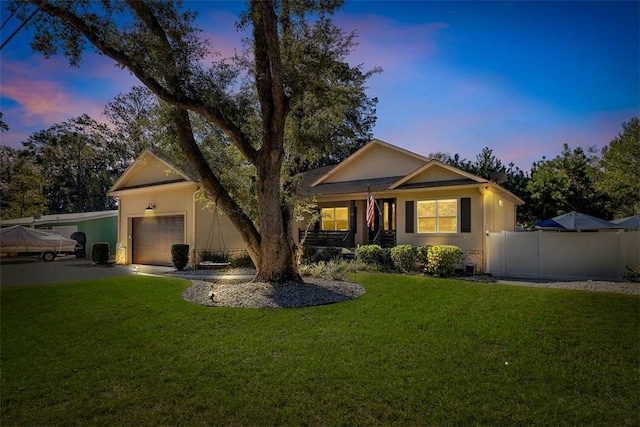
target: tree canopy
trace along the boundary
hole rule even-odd
[[[596,174],[595,186],[597,190],[607,195],[610,201],[608,210],[618,217],[625,217],[640,214],[640,120],[634,116],[630,121],[622,124],[623,131],[606,146],[602,149],[601,156]]]
[[[301,280],[295,261],[297,249],[291,234],[293,177],[297,171],[295,165],[318,162],[321,153],[333,152],[332,148],[339,142],[365,140],[375,119],[375,101],[365,94],[366,79],[379,70],[364,71],[361,66],[351,66],[345,59],[354,47],[354,34],[346,34],[334,25],[329,16],[343,2],[332,0],[249,0],[238,26],[250,31],[246,51],[230,61],[218,60],[208,67],[203,60],[215,50],[201,35],[194,23],[195,13],[182,8],[180,2],[131,0],[96,2],[84,0],[73,1],[12,1],[9,7],[25,19],[36,6],[42,11],[30,21],[37,31],[31,47],[48,57],[60,52],[67,56],[71,65],[79,65],[87,43],[131,72],[166,105],[165,115],[170,133],[200,178],[209,197],[216,202],[239,231],[258,270],[256,280],[271,281]],[[257,219],[253,220],[210,166],[194,128],[193,114],[218,129],[224,143],[231,145],[254,170],[255,180],[251,185],[257,197]]]

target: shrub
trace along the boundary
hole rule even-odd
[[[456,264],[460,263],[462,256],[462,250],[456,246],[450,245],[436,245],[428,248],[428,264],[427,269],[429,273],[440,276],[449,276],[453,274]]]
[[[322,261],[329,262],[334,259],[340,256],[342,252],[342,248],[330,247],[303,246],[303,263],[317,263]]]
[[[361,245],[356,250],[356,255],[359,260],[364,263],[369,264],[378,265],[382,266],[384,263],[384,252],[382,248],[378,245]]]
[[[352,267],[353,263],[343,259],[336,258],[330,261],[320,261],[316,263],[304,264],[299,267],[299,271],[302,276],[311,276],[315,278],[331,279],[336,280],[343,280],[346,274],[353,269]]]
[[[174,244],[171,248],[172,261],[176,269],[180,271],[184,270],[188,262],[189,256],[189,245],[185,244]]]
[[[231,264],[233,267],[240,268],[255,268],[255,267],[251,258],[247,253],[235,257],[231,260]]]
[[[96,264],[107,264],[110,256],[110,247],[108,242],[96,242],[92,244],[91,257],[92,261]]]
[[[343,259],[335,259],[330,262],[327,265],[328,270],[328,274],[331,279],[340,281],[344,280],[345,275],[346,275],[350,268],[350,262]]]
[[[207,250],[203,250],[201,254],[201,261],[207,261],[214,262],[218,263],[229,262],[229,254],[225,252]]]
[[[426,272],[428,265],[428,251],[431,246],[432,245],[422,245],[416,248],[416,259],[417,261]]]
[[[640,263],[634,268],[632,268],[628,266],[626,266],[626,271],[622,275],[623,279],[627,281],[634,282],[640,282]]]
[[[391,248],[389,252],[394,268],[403,272],[411,272],[414,268],[416,257],[416,250],[413,246],[404,244],[406,245],[399,245]]]

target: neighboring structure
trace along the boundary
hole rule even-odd
[[[44,215],[39,217],[30,217],[0,221],[0,227],[4,227],[16,225],[21,225],[32,228],[58,231],[65,237],[70,238],[71,234],[75,232],[85,232],[87,240],[85,247],[90,257],[91,245],[96,242],[108,242],[110,246],[111,254],[115,254],[117,239],[117,230],[118,210],[110,210],[108,211]]]
[[[523,201],[497,184],[438,161],[429,159],[379,140],[373,140],[338,165],[313,170],[305,174],[298,188],[300,196],[314,197],[322,214],[322,220],[306,234],[305,245],[352,247],[375,243],[385,247],[403,244],[419,245],[450,244],[460,247],[465,252],[465,263],[473,265],[478,272],[484,271],[486,234],[490,232],[516,229],[516,209]],[[194,174],[178,168],[171,161],[161,158],[150,151],[145,151],[114,185],[108,194],[119,200],[118,244],[117,261],[126,264],[171,264],[170,247],[176,243],[188,243],[192,251],[191,264],[198,263],[202,251],[226,252],[244,251],[245,247],[240,235],[226,216],[219,214],[199,197],[202,187]],[[366,226],[366,200],[370,194],[375,198],[378,206],[371,227]],[[305,235],[307,223],[295,223],[293,231],[298,240]]]
[[[244,245],[238,233],[225,215],[218,213],[214,207],[208,206],[203,197],[199,197],[202,187],[193,173],[179,169],[171,161],[161,158],[148,150],[143,152],[110,189],[109,194],[118,200],[119,212],[116,262],[123,264],[142,264],[171,265],[171,246],[176,243],[189,245],[191,250],[190,264],[194,265],[200,261],[201,252],[207,250],[215,252],[231,252],[244,251]]]
[[[487,233],[499,231],[514,231],[516,226],[516,209],[524,201],[497,184],[438,161],[426,158],[379,140],[373,140],[338,165],[321,168],[306,173],[299,187],[299,195],[315,197],[321,212],[321,221],[307,233],[305,224],[297,224],[298,240],[305,238],[306,245],[354,247],[365,244],[378,244],[385,248],[406,243],[415,246],[425,245],[448,244],[460,247],[465,255],[464,263],[473,267],[478,272],[484,271],[486,261],[485,250]],[[375,198],[377,205],[371,227],[366,226],[367,199],[371,195]]]

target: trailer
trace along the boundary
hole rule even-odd
[[[83,246],[78,241],[66,238],[56,231],[39,230],[18,225],[0,229],[0,252],[3,256],[20,255],[39,255],[43,260],[48,262],[52,261],[59,255],[78,255]]]

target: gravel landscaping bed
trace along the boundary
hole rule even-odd
[[[496,278],[489,276],[472,276],[463,279],[477,282],[495,284],[549,288],[571,289],[578,290],[586,290],[600,292],[608,292],[629,294],[640,295],[640,283],[632,282],[620,282],[592,280],[578,281],[561,281],[539,280],[516,279],[510,278]]]
[[[304,307],[336,303],[350,300],[360,297],[366,292],[363,287],[354,283],[342,281],[333,281],[310,278],[305,278],[305,283],[276,283],[249,282],[239,283],[232,280],[221,280],[214,282],[193,279],[192,284],[183,294],[183,298],[188,301],[209,306],[217,306],[251,308],[287,308]]]
[[[276,284],[247,281],[246,277],[255,275],[254,269],[205,269],[197,270],[173,271],[170,275],[191,277],[202,276],[202,280],[194,279],[191,286],[182,294],[185,300],[208,306],[217,306],[251,308],[289,308],[313,306],[336,303],[351,300],[361,296],[367,291],[361,286],[352,282],[327,280],[308,277],[304,277],[305,283],[286,283]],[[460,277],[459,279],[473,281],[479,283],[582,290],[640,295],[640,283],[601,281],[555,281],[510,279],[479,275],[468,277]]]

